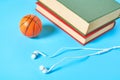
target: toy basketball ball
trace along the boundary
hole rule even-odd
[[[27,15],[22,18],[20,22],[20,30],[25,36],[33,38],[31,37],[35,37],[38,36],[40,32],[42,29],[42,23],[38,17],[34,15],[30,15],[32,14],[28,15]]]

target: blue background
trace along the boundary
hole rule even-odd
[[[48,67],[48,68],[53,64],[63,57],[66,56],[75,56],[93,53],[94,51],[88,51],[90,50],[82,51],[78,50],[74,51],[67,51],[56,57],[51,59],[49,58],[40,57],[39,59],[33,60],[31,59],[31,55],[33,51],[37,49],[49,55],[53,54],[55,51],[62,47],[78,47],[85,48],[83,47],[101,48],[105,48],[120,45],[120,19],[117,19],[116,22],[115,28],[103,35],[91,42],[84,46],[83,46],[76,41],[63,31],[56,26],[43,16],[40,14],[35,10],[36,6],[35,2],[37,1],[35,0],[1,0],[0,3],[0,80],[120,80],[120,49],[111,51],[110,52],[103,55],[98,56],[94,56],[88,59],[71,60],[67,60],[59,65],[49,74],[44,74],[39,70],[39,66],[42,64]],[[34,14],[38,16],[41,20],[43,24],[43,29],[40,35],[36,38],[31,39],[31,38],[26,37],[22,34],[21,33],[19,29],[19,23],[22,17],[28,14]]]

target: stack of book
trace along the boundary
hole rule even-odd
[[[118,3],[114,0],[80,0],[46,0],[37,0],[39,1],[35,4],[37,5],[36,10],[46,17],[51,21],[58,26],[67,33],[79,42],[84,45],[89,42],[98,37],[104,33],[110,30],[114,27],[115,23],[115,21],[120,15],[120,7],[119,3]]]

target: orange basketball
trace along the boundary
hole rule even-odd
[[[42,23],[38,17],[34,15],[30,15],[32,14],[28,15],[27,15],[22,18],[20,22],[20,30],[25,36],[30,37],[34,37],[38,36],[40,32],[42,29]]]

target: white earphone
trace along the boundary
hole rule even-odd
[[[72,59],[79,59],[93,56],[102,54],[110,51],[116,49],[120,49],[120,46],[115,46],[111,48],[100,49],[90,48],[67,48],[69,47],[65,48],[62,48],[57,51],[55,51],[57,52],[53,54],[51,58],[54,56],[56,56],[59,52],[60,54],[61,50],[65,49],[64,50],[70,49],[74,49],[87,50],[100,50],[98,52],[94,53],[81,56],[69,57],[65,57],[61,59],[56,63],[52,65],[48,70],[45,66],[41,65],[39,68],[42,72],[43,73],[47,74],[48,73],[52,71],[54,67],[55,67],[59,64],[63,62],[65,61],[63,60]],[[43,52],[35,51],[34,50],[34,54],[35,56],[33,56],[33,58],[37,58],[35,57],[37,52],[38,53],[42,55],[42,56],[46,56],[48,55],[41,53]]]
[[[41,52],[37,50],[33,52],[31,56],[32,59],[36,59],[39,58],[37,57],[41,55],[45,57],[48,56],[42,52]]]
[[[42,73],[46,74],[50,72],[50,70],[51,72],[54,67],[54,65],[49,68],[49,69],[42,65],[41,64],[39,68],[42,72]]]
[[[38,68],[43,72],[41,73],[45,73],[45,74],[49,72],[49,70],[45,67],[42,65]]]

